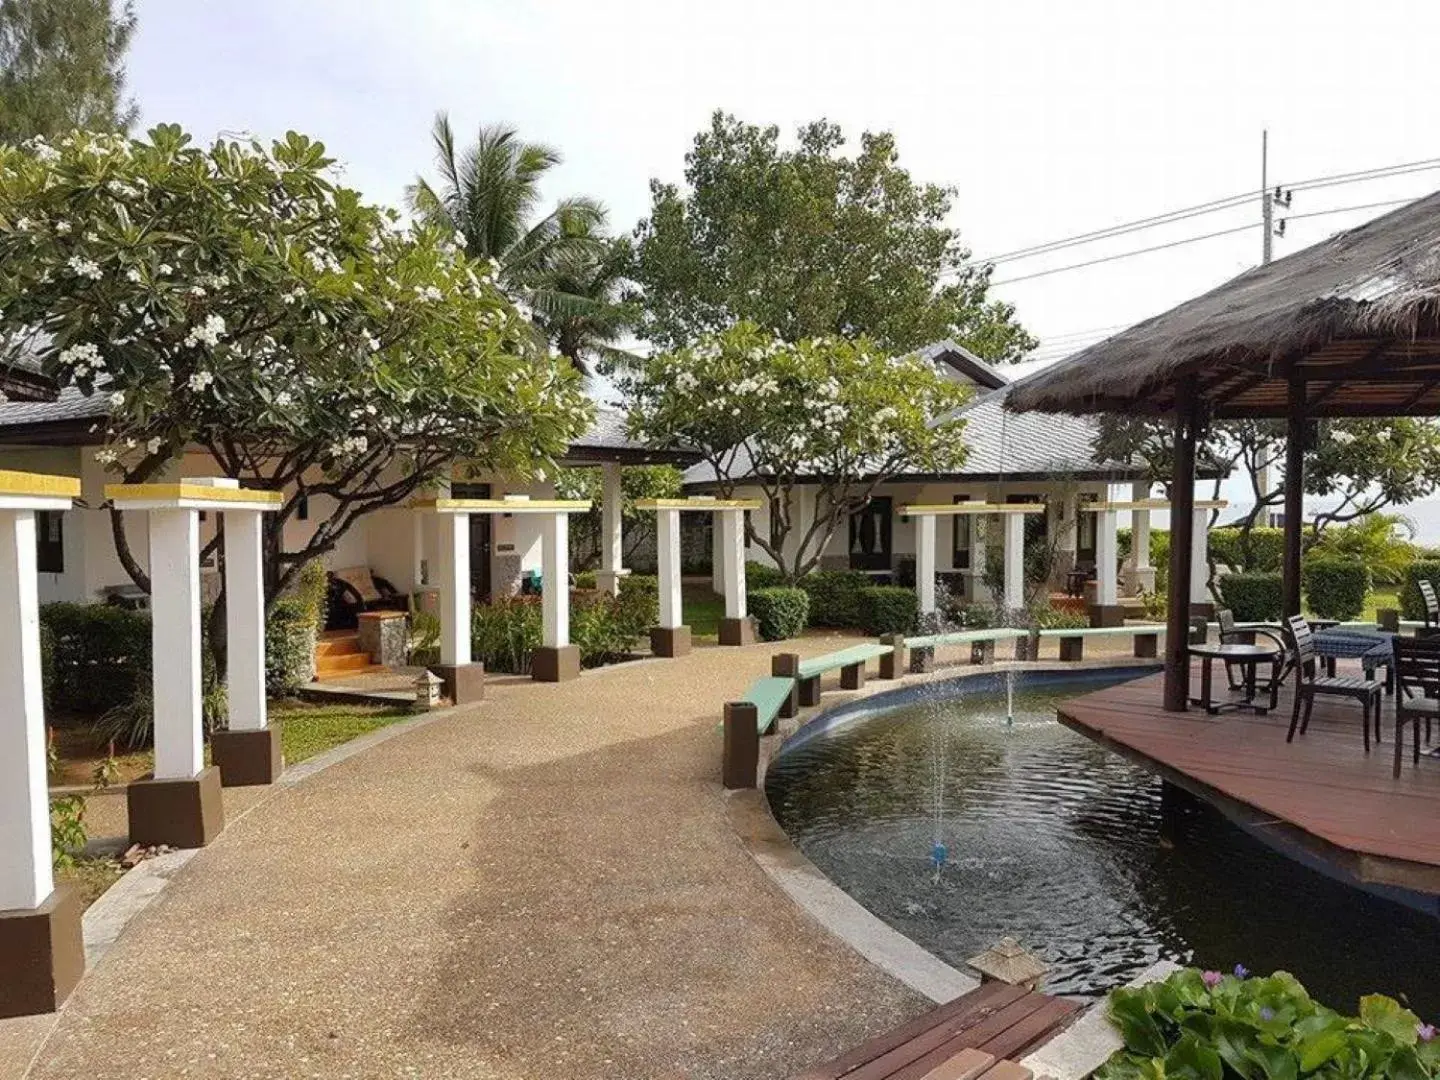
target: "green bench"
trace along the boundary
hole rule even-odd
[[[796,683],[793,678],[772,676],[758,679],[741,699],[724,704],[724,718],[723,783],[726,788],[755,788],[759,757],[759,737],[771,729],[778,716],[795,716],[794,700]]]
[[[1134,637],[1134,656],[1138,658],[1156,658],[1158,654],[1159,635],[1166,629],[1163,624],[1143,624],[1131,626],[1049,629],[1040,630],[1037,635],[1041,639],[1059,639],[1060,659],[1064,661],[1078,661],[1083,659],[1084,641],[1088,638],[1129,635]]]
[[[1028,631],[1014,628],[985,628],[916,636],[890,635],[882,639],[882,643],[888,643],[892,649],[890,657],[881,657],[881,678],[896,679],[907,666],[905,653],[909,652],[908,670],[913,673],[924,673],[934,669],[934,649],[942,646],[971,645],[971,663],[978,664],[993,662],[996,642],[1019,640],[1028,637]]]
[[[772,676],[793,678],[798,683],[798,705],[807,707],[817,705],[820,700],[820,679],[822,675],[837,669],[841,672],[841,689],[858,690],[864,685],[865,666],[870,660],[894,654],[893,645],[865,643],[820,656],[803,660],[796,654],[778,654],[772,658]]]

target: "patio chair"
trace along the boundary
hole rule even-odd
[[[1396,713],[1395,750],[1393,776],[1399,778],[1404,740],[1404,724],[1413,723],[1413,760],[1418,765],[1420,754],[1420,722],[1423,717],[1425,728],[1425,740],[1428,746],[1432,736],[1432,720],[1440,717],[1440,637],[1409,639],[1398,637],[1394,639],[1393,672],[1396,684]]]
[[[1330,676],[1321,673],[1311,628],[1303,617],[1293,616],[1285,621],[1283,629],[1291,663],[1296,674],[1294,689],[1294,708],[1286,743],[1292,742],[1298,728],[1302,735],[1307,731],[1316,696],[1349,698],[1361,702],[1365,751],[1369,752],[1372,713],[1376,742],[1380,741],[1382,685],[1361,676]]]
[[[1215,614],[1218,631],[1218,639],[1221,644],[1250,644],[1245,638],[1259,635],[1269,638],[1279,650],[1288,654],[1288,650],[1280,627],[1247,627],[1243,629],[1237,628],[1232,609],[1218,609]],[[1243,687],[1244,666],[1226,662],[1227,681],[1231,690],[1237,690]],[[1283,679],[1287,665],[1282,665],[1279,677]],[[1238,670],[1240,677],[1235,674]]]
[[[1424,627],[1417,632],[1417,636],[1427,636],[1440,635],[1440,598],[1433,583],[1427,579],[1422,579],[1417,582],[1424,608]]]
[[[354,567],[331,571],[328,576],[326,629],[350,629],[356,627],[360,612],[380,610],[408,611],[408,598],[397,591],[388,580],[365,567]]]

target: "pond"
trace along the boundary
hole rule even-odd
[[[1096,997],[1162,958],[1228,971],[1238,962],[1254,971],[1290,970],[1325,1003],[1353,1012],[1360,994],[1378,991],[1402,997],[1428,1018],[1440,1014],[1440,920],[1430,913],[1350,887],[1273,850],[1210,807],[1058,723],[1055,703],[1101,685],[1092,680],[1082,684],[1020,682],[1010,723],[1003,691],[966,691],[961,680],[939,685],[944,694],[870,714],[796,742],[771,766],[765,786],[774,814],[795,843],[834,882],[890,925],[957,967],[1004,935],[1014,935],[1053,967],[1045,988],[1056,993]],[[946,848],[937,871],[935,844]]]

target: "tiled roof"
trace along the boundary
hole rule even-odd
[[[77,388],[72,386],[62,389],[53,401],[31,401],[9,400],[0,403],[0,429],[28,425],[68,422],[85,419],[103,420],[108,414],[108,403],[102,392],[86,396]]]

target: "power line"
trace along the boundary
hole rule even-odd
[[[1119,260],[1242,232],[1261,227],[1262,222],[1252,222],[1244,225],[1119,253],[993,282],[992,286],[1006,285]],[[1314,211],[1301,214],[1288,214],[1285,218],[1292,220],[1397,206],[1415,201],[1408,198]]]
[[[1253,190],[1076,235],[1017,249],[986,258],[970,260],[972,265],[992,265],[1046,254],[1072,246],[1078,246],[1241,206],[1264,191]],[[1440,169],[1440,158],[1425,159],[1369,169],[1309,178],[1280,186],[1287,191],[1312,190],[1340,185],[1386,179]]]

